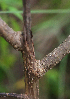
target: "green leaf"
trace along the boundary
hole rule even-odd
[[[13,14],[21,20],[23,19],[22,15],[20,13],[15,13]],[[17,12],[19,10],[17,8],[13,7],[9,7],[9,11],[16,11]]]

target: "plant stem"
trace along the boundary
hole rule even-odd
[[[23,40],[24,44],[24,50],[22,52],[24,65],[25,79],[25,92],[29,97],[31,99],[40,99],[38,98],[39,94],[39,80],[35,78],[38,78],[34,76],[36,75],[34,75],[32,70],[36,69],[35,68],[35,57],[34,50],[34,46],[32,38],[33,36],[32,37],[31,26],[31,20],[30,5],[30,0],[23,0],[24,14],[23,13],[24,23],[24,29],[23,38],[24,42]]]

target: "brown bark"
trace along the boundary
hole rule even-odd
[[[22,94],[10,93],[0,93],[0,97],[5,97],[3,98],[8,97],[10,97],[8,98],[12,97],[20,99],[29,99],[29,98],[26,94]]]
[[[6,24],[6,22],[4,22],[0,17],[0,36],[1,36],[9,43],[16,49],[21,51],[22,49],[23,51],[23,41],[22,43],[23,39],[23,33],[20,31],[15,32],[15,31]]]
[[[45,57],[41,60],[36,60],[35,58],[34,47],[31,29],[31,20],[30,5],[30,0],[23,0],[24,7],[23,11],[24,9],[24,16],[23,14],[24,22],[24,31],[23,33],[19,31],[17,32],[16,32],[11,28],[0,18],[0,36],[1,36],[8,42],[16,49],[22,52],[24,65],[25,79],[25,95],[23,98],[19,97],[22,99],[29,99],[28,98],[29,97],[29,98],[30,99],[38,99],[39,95],[39,78],[40,78],[50,69],[51,69],[62,60],[63,57],[64,59],[65,55],[68,55],[66,54],[70,53],[70,34],[68,37],[65,41],[61,44]],[[25,96],[26,96],[29,96],[28,97],[24,98],[26,97]],[[7,96],[11,94],[9,94],[7,95],[6,93]]]
[[[48,70],[53,68],[53,67],[57,65],[55,64],[58,64],[66,55],[70,53],[70,36],[69,34],[68,38],[64,39],[66,40],[62,42],[64,43],[61,44],[50,53],[47,55],[46,54],[46,58],[45,56],[42,60],[39,60],[38,64],[40,65],[38,66],[39,68],[39,72],[40,72],[39,75],[40,77],[44,75]],[[40,66],[41,67],[39,67],[39,66]]]
[[[32,38],[31,25],[31,20],[30,5],[30,0],[23,0],[24,10],[24,17],[23,15],[24,21],[24,50],[22,51],[23,57],[24,66],[25,76],[25,92],[29,97],[31,99],[38,99],[39,87],[38,85],[39,83],[38,79],[35,78],[37,77],[35,77],[33,72],[31,71],[35,69],[35,63],[34,65],[35,61],[34,46]]]
[[[46,73],[47,71],[48,70],[53,67],[61,61],[61,59],[63,59],[64,58],[66,54],[70,53],[70,34],[65,40],[65,42],[64,40],[62,44],[61,44],[45,57],[41,60],[35,60],[35,64],[34,62],[35,66],[35,68],[33,70],[34,75],[37,76],[35,75],[40,75],[41,77],[41,73],[43,75],[45,70]],[[1,36],[9,43],[15,48],[13,49],[16,49],[20,51],[23,51],[25,44],[24,33],[23,33],[20,31],[16,32],[5,23],[7,22],[4,22],[0,17],[0,36]],[[32,56],[33,54],[35,58],[34,51],[34,47],[33,47]],[[32,36],[31,35],[32,44],[31,42],[32,46],[34,46],[33,44]],[[27,50],[29,50],[29,47],[27,47]],[[27,41],[26,42],[27,45],[25,46],[28,46]],[[38,71],[38,74],[35,73]]]
[[[30,50],[29,45],[27,42],[28,41],[23,38],[25,37],[23,32],[23,36],[22,34],[19,30],[18,35],[14,35],[18,33],[12,30],[14,29],[11,29],[0,17],[0,36],[1,36],[11,44],[14,48],[20,50],[18,51],[22,51],[23,55],[24,64],[25,70],[26,86],[27,86],[26,88],[26,92],[28,95],[30,91],[31,92],[30,95],[33,94],[36,98],[36,95],[38,96],[39,91],[38,86],[39,88],[37,81],[38,83],[37,79],[42,77],[48,70],[52,68],[57,64],[69,53],[70,53],[70,34],[68,37],[65,41],[61,44],[45,57],[41,60],[37,60],[35,59],[34,50],[33,42],[32,39],[32,35],[31,38],[31,46],[33,46],[32,50],[31,48]],[[36,93],[32,90],[36,90],[37,94],[35,94]],[[16,43],[18,47],[13,46],[15,45]],[[36,87],[34,88],[33,86],[35,85]],[[19,39],[20,37],[21,39],[21,40]],[[36,89],[37,87],[37,91]]]

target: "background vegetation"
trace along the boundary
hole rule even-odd
[[[70,0],[31,0],[31,4],[32,22],[32,28],[34,39],[34,43],[35,49],[36,59],[40,59],[50,52],[62,42],[70,33]],[[13,49],[4,39],[0,37],[0,93],[3,92],[8,92],[13,93],[11,92],[19,93],[23,93],[24,91],[24,85],[25,87],[24,81],[23,62],[21,53]],[[46,73],[46,75],[41,79],[40,80],[40,99],[70,99],[70,54],[69,54],[54,68]],[[16,31],[23,31],[23,26],[22,9],[23,9],[22,0],[0,0],[0,17],[11,27]],[[14,12],[15,10],[15,14]]]

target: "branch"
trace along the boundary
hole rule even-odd
[[[42,60],[37,60],[35,64],[37,64],[37,74],[38,72],[37,76],[40,77],[44,75],[49,69],[51,69],[63,59],[66,55],[70,53],[70,34],[66,40],[65,38],[65,41],[52,51],[52,52],[47,55],[46,54],[46,58],[45,56]]]
[[[10,93],[0,93],[0,97],[12,97],[20,99],[29,99],[29,98],[26,94],[22,94]]]
[[[30,6],[30,0],[23,0],[24,13],[23,17],[24,21],[24,28],[25,40],[26,42],[27,40],[28,44],[31,44],[31,19]]]
[[[24,10],[23,8],[24,12],[23,16],[24,22],[24,38],[23,38],[25,41],[24,40],[25,44],[25,48],[26,46],[25,50],[26,52],[27,48],[28,48],[30,52],[34,55],[34,46],[32,38],[33,37],[31,29],[31,19],[30,6],[30,0],[23,0],[23,6]]]
[[[21,51],[22,49],[23,51],[23,45],[22,47],[23,43],[23,37],[21,32],[20,31],[16,32],[11,28],[0,18],[0,36],[1,36],[9,43],[16,49]]]

